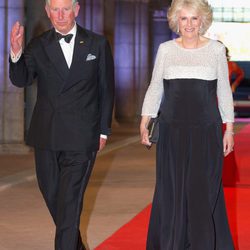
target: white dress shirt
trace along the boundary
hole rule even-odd
[[[74,49],[76,33],[77,28],[76,27],[76,22],[74,26],[67,34],[61,34],[64,35],[72,34],[73,36],[69,43],[67,43],[64,39],[60,39],[59,42],[60,45],[64,55],[66,61],[68,66],[68,68],[70,68],[72,61]],[[60,33],[57,29],[56,32]]]

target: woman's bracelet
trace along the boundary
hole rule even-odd
[[[234,135],[234,132],[230,130],[225,130],[225,132],[223,133],[227,134]]]

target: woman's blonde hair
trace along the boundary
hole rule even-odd
[[[206,0],[173,0],[171,6],[168,11],[167,16],[169,24],[170,29],[176,33],[179,34],[178,20],[178,15],[179,11],[183,8],[189,8],[198,12],[201,17],[201,25],[199,33],[201,35],[205,34],[209,27],[211,26],[213,18],[212,9],[211,7]]]

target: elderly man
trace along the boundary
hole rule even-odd
[[[53,28],[34,39],[23,49],[24,28],[18,21],[13,26],[10,37],[11,41],[10,78],[13,84],[19,87],[25,87],[31,85],[34,78],[37,78],[38,89],[37,98],[27,139],[27,144],[34,147],[37,177],[39,186],[56,226],[55,250],[68,250],[85,249],[80,236],[79,225],[83,197],[94,163],[97,151],[103,149],[106,143],[107,137],[110,133],[114,94],[114,77],[113,60],[109,44],[104,37],[82,28],[75,21],[80,9],[79,2],[72,0],[47,0],[45,7],[48,16],[51,21]]]

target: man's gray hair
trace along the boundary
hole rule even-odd
[[[78,0],[72,0],[72,4],[75,4],[77,1]],[[48,4],[50,4],[50,0],[46,0],[46,4],[50,5]]]

